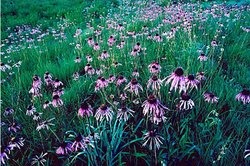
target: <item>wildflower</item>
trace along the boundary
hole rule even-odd
[[[9,131],[11,132],[15,132],[15,133],[19,130],[21,130],[21,126],[18,124],[14,122],[14,123],[11,124],[8,128]]]
[[[103,77],[98,77],[97,82],[96,80],[95,91],[97,91],[101,89],[99,88],[103,88],[108,86],[108,81]]]
[[[116,61],[111,65],[114,66],[116,68],[117,67],[122,65],[122,64]]]
[[[156,75],[152,76],[148,81],[147,85],[147,89],[151,88],[150,87],[154,90],[160,90],[160,89],[162,85],[162,80],[158,79]]]
[[[43,114],[41,113],[35,112],[33,116],[33,120],[37,121],[41,119],[41,117],[39,117]]]
[[[2,63],[4,62],[0,62],[0,70],[4,72],[7,70],[5,69],[12,69],[10,68],[12,67],[7,64]]]
[[[80,109],[78,111],[78,116],[84,117],[86,114],[89,118],[90,115],[94,115],[93,114],[91,106],[84,102],[83,104],[82,102]]]
[[[163,115],[158,114],[160,115],[154,114],[156,115],[152,115],[150,118],[151,122],[157,125],[161,122],[165,122],[167,118]]]
[[[154,62],[152,63],[148,66],[150,73],[159,73],[161,71],[161,67],[158,62]]]
[[[134,50],[137,50],[137,52],[140,52],[141,48],[141,46],[139,42],[135,44],[137,45],[134,46]]]
[[[37,97],[42,96],[40,87],[32,87],[29,92],[30,93],[32,93],[34,97]]]
[[[121,101],[122,100],[128,99],[127,98],[127,97],[126,93],[124,93],[120,94]]]
[[[198,72],[196,75],[196,76],[199,81],[203,81],[207,78],[204,76],[204,72]]]
[[[181,99],[179,103],[179,109],[182,110],[182,109],[187,110],[192,109],[194,107],[194,103],[191,99],[189,95],[187,93],[183,93],[181,97]]]
[[[14,113],[14,110],[13,109],[8,107],[8,108],[5,109],[4,114],[6,116]]]
[[[216,47],[214,46],[218,46],[217,42],[214,40],[211,42],[211,46]]]
[[[77,56],[74,61],[76,63],[80,63],[82,59],[81,58]]]
[[[168,84],[172,81],[170,89],[170,92],[174,87],[175,91],[176,91],[179,86],[180,90],[180,92],[183,90],[185,90],[185,77],[183,76],[184,72],[182,68],[180,67],[178,67],[171,75],[165,78],[166,80],[167,78],[166,84]]]
[[[133,74],[132,72],[132,76],[139,77],[139,73],[137,69],[134,69]]]
[[[52,96],[56,96],[55,95],[61,96],[63,93],[64,95],[64,93],[63,89],[55,89],[57,90],[53,91]]]
[[[57,94],[53,96],[53,100],[52,103],[53,107],[56,107],[64,105],[63,104],[63,102],[59,95],[57,95]]]
[[[8,150],[2,146],[1,147],[0,160],[1,165],[2,164],[5,164],[5,161],[9,159],[8,154],[7,156]]]
[[[26,115],[30,116],[34,114],[36,112],[36,108],[32,105],[29,105],[26,112]]]
[[[123,83],[127,82],[127,79],[125,77],[121,76],[119,76],[117,80],[116,85],[119,86]]]
[[[187,78],[186,76],[186,89],[190,89],[189,88],[191,89],[196,88],[194,89],[198,89],[198,86],[196,86],[200,83],[199,82],[196,78],[195,80],[195,76],[192,74],[190,74],[190,76],[189,74]]]
[[[200,59],[201,63],[203,61],[207,61],[208,57],[204,55],[206,54],[203,53],[202,52],[198,58],[199,61]]]
[[[43,164],[47,161],[43,158],[48,154],[46,153],[41,153],[39,157],[37,154],[34,158],[32,158],[31,166],[32,165],[36,164],[44,166],[46,164]]]
[[[101,60],[109,58],[110,56],[105,49],[98,58],[98,59],[102,59]]]
[[[44,75],[44,79],[46,80],[47,79],[52,79],[52,76],[47,70]]]
[[[157,131],[153,130],[155,131],[152,130],[148,131],[148,132],[144,134],[143,140],[145,140],[145,143],[141,146],[146,146],[149,141],[149,148],[150,150],[155,149],[159,149],[161,144],[163,144],[162,141],[163,140],[165,139],[157,133],[155,132]]]
[[[113,46],[113,45],[115,41],[114,37],[112,36],[110,36],[108,40],[108,44],[109,46]]]
[[[150,95],[147,100],[143,102],[142,107],[144,107],[143,110],[143,114],[145,115],[149,114],[154,115],[163,115],[164,113],[164,109],[168,109],[167,107],[163,106],[160,102],[154,95]]]
[[[71,149],[72,145],[71,144],[66,142],[62,142],[58,148],[56,150],[56,154],[61,155],[65,155],[69,153],[70,151],[71,153],[72,147]]]
[[[54,87],[57,88],[63,86],[63,84],[60,80],[56,78],[54,82]]]
[[[10,139],[12,140],[9,142],[9,146],[15,148],[13,147],[17,147],[19,150],[23,145],[24,147],[24,142],[23,144],[24,140],[21,136],[21,138],[19,138],[14,137]]]
[[[93,58],[89,55],[87,55],[86,58],[88,63],[89,63],[93,61]]]
[[[94,46],[94,44],[95,44],[93,39],[92,38],[88,38],[88,45],[90,46]]]
[[[203,95],[206,102],[217,103],[219,98],[214,95],[214,94],[210,92],[207,92]]]
[[[79,73],[77,72],[75,72],[72,77],[73,77],[73,80],[77,81],[79,78]]]
[[[135,56],[139,54],[139,51],[137,49],[133,49],[131,53],[132,56]]]
[[[244,103],[242,104],[246,104],[250,103],[250,91],[247,89],[243,89],[240,93],[236,95],[236,99],[237,101],[241,101]]]
[[[100,47],[98,43],[95,43],[94,46],[94,50],[100,50]]]
[[[83,136],[80,134],[78,134],[75,138],[75,139],[71,147],[72,152],[73,151],[77,151],[83,149],[85,149],[86,148],[83,141]]]
[[[133,115],[134,111],[126,107],[125,104],[122,104],[121,108],[119,110],[118,108],[117,117],[120,121],[121,120],[123,119],[125,121],[129,120],[128,119],[128,115],[134,116]]]
[[[75,33],[74,36],[75,37],[79,36],[82,32],[83,31],[79,28],[78,28]]]
[[[39,76],[35,75],[34,74],[33,79],[32,88],[36,88],[34,89],[39,88],[40,90],[42,83],[41,78]]]
[[[50,126],[54,126],[54,124],[50,122],[56,118],[51,118],[51,119],[43,121],[44,122],[39,123],[36,129],[38,131],[42,129],[47,129],[48,130]]]
[[[110,75],[108,79],[109,84],[110,83],[113,83],[115,80],[116,79],[114,75]]]
[[[45,75],[44,78],[45,82],[47,87],[52,87],[54,82],[53,81],[51,76],[49,75]]]
[[[138,82],[136,78],[134,78],[128,83],[129,84],[125,86],[124,90],[129,90],[130,93],[135,93],[135,95],[139,95],[139,90],[143,91],[143,88],[142,87]]]
[[[107,121],[111,121],[113,116],[113,112],[112,108],[108,107],[106,104],[102,104],[97,110],[96,115],[95,113],[95,117],[97,121],[102,121],[105,117]]]
[[[99,75],[101,75],[103,73],[102,69],[98,68],[96,70],[96,74]]]

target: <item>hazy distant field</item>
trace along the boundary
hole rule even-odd
[[[3,0],[1,4],[1,149],[0,164],[25,166],[34,165],[129,165],[175,165],[179,166],[192,165],[244,166],[250,164],[250,44],[250,4],[246,1],[184,1],[180,2],[163,0],[150,1],[114,0],[103,1],[59,0],[50,1],[46,0],[35,1]]]

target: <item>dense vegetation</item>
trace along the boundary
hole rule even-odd
[[[81,1],[77,0],[35,1],[12,1],[2,0],[1,53],[1,152],[0,159],[2,164],[11,165],[179,165],[248,165],[250,161],[250,127],[250,111],[249,107],[250,97],[250,34],[250,5],[246,2],[203,2],[139,1]]]

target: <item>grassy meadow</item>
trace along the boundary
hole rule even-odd
[[[85,165],[104,166],[122,165],[131,166],[142,165],[182,166],[191,165],[246,166],[250,165],[250,15],[250,3],[246,1],[179,1],[157,0],[153,1],[115,0],[83,0],[26,1],[20,0],[2,0],[1,5],[1,148],[0,160],[1,165],[17,166],[42,165]]]

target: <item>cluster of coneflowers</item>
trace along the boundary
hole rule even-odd
[[[5,164],[5,161],[8,160],[11,153],[15,153],[19,150],[24,146],[25,139],[22,137],[20,137],[21,127],[17,122],[12,122],[14,123],[8,124],[8,137],[7,135],[8,140],[5,142],[1,142],[1,146],[0,161],[1,164]],[[12,108],[9,107],[5,109],[3,113],[3,116],[7,118],[13,118],[15,110]],[[3,122],[1,122],[1,129],[4,129],[5,126],[7,126],[7,124]]]

